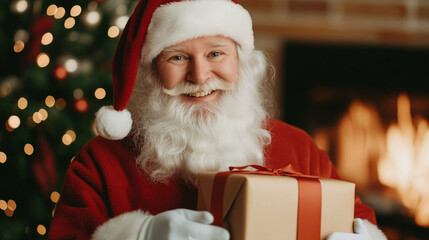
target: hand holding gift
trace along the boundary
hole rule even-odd
[[[367,227],[364,224],[362,220],[357,218],[358,219],[354,219],[354,223],[353,225],[354,229],[354,233],[349,233],[337,232],[331,233],[327,239],[328,240],[371,240]]]
[[[229,239],[229,235],[228,231],[220,227],[210,225],[213,221],[213,217],[209,212],[201,211],[196,211],[185,209],[176,209],[174,210],[166,211],[154,216],[150,216],[143,225],[140,235],[140,240],[149,239],[165,240],[170,239],[182,240],[199,239],[205,239],[209,240],[214,239],[220,240]]]

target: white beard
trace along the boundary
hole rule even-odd
[[[263,152],[264,146],[270,143],[271,139],[270,132],[263,128],[267,115],[263,107],[263,99],[260,92],[258,77],[248,64],[240,69],[240,77],[234,89],[219,92],[220,96],[215,104],[200,103],[196,104],[183,101],[180,96],[174,97],[166,94],[152,72],[144,77],[139,71],[136,86],[128,107],[132,114],[134,124],[132,134],[139,152],[136,160],[138,165],[145,172],[155,181],[165,181],[172,176],[178,176],[188,182],[195,183],[198,172],[213,171],[227,171],[229,166],[241,166],[251,164],[263,164],[264,156]],[[147,73],[152,70],[140,70]]]

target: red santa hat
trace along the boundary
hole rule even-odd
[[[254,50],[252,23],[249,13],[234,0],[141,0],[136,7],[127,24],[121,36],[113,61],[112,68],[114,106],[103,106],[96,114],[96,128],[99,134],[108,139],[117,140],[126,137],[131,129],[132,121],[130,112],[125,109],[132,94],[135,83],[139,61],[144,64],[150,64],[165,48],[187,40],[203,36],[221,35],[233,39],[238,45],[241,51],[241,57],[248,55]]]

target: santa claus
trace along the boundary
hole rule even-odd
[[[211,225],[214,216],[207,212],[196,211],[197,190],[196,185],[198,172],[227,170],[229,166],[238,166],[254,164],[277,168],[290,164],[298,171],[304,174],[340,179],[326,153],[318,149],[306,133],[282,122],[270,119],[273,107],[271,95],[271,80],[266,73],[271,67],[263,53],[254,49],[252,23],[248,12],[233,0],[140,0],[122,35],[113,61],[114,105],[101,108],[96,115],[96,123],[99,134],[80,151],[68,169],[61,198],[57,205],[49,234],[49,239],[229,239],[229,232],[225,229]],[[387,239],[376,226],[374,211],[355,197],[355,210],[354,233],[333,233],[329,239]]]

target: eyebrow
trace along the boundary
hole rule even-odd
[[[163,50],[162,51],[161,53],[171,52],[178,51],[182,51],[183,49],[183,47],[179,46],[174,46],[172,47],[168,47]]]
[[[226,42],[222,41],[217,41],[211,44],[212,47],[226,46],[228,44]]]

